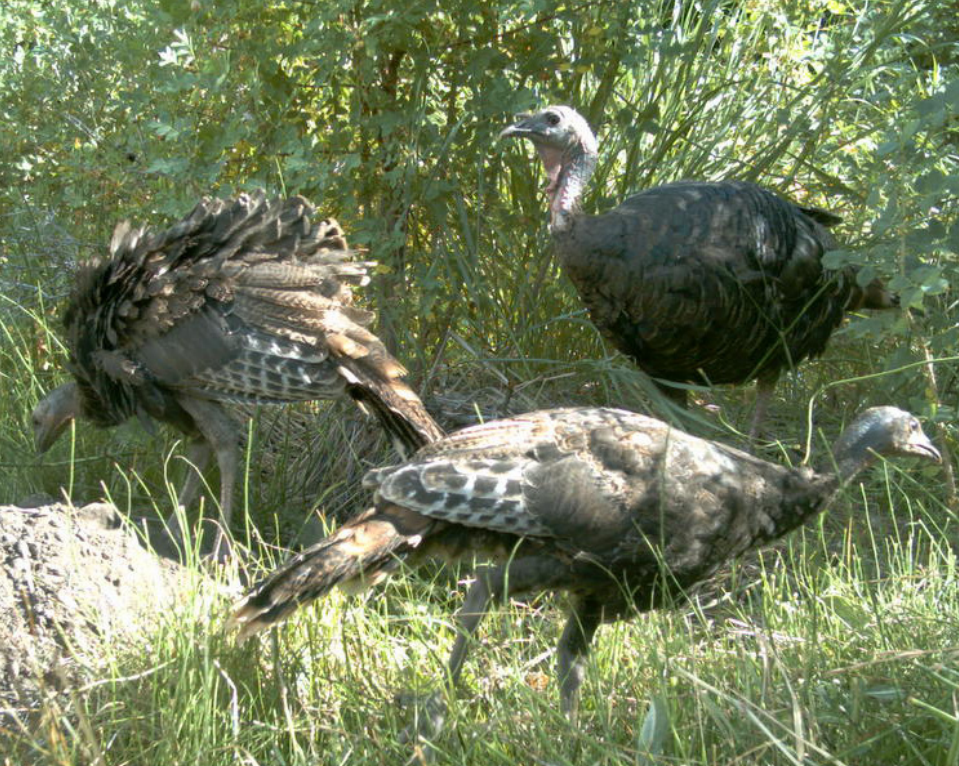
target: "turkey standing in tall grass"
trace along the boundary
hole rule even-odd
[[[820,263],[824,252],[836,246],[828,228],[841,220],[826,211],[799,207],[751,183],[686,181],[663,185],[635,194],[607,213],[591,216],[580,213],[580,199],[597,161],[597,141],[585,119],[570,107],[553,106],[531,115],[522,115],[500,135],[529,139],[537,149],[547,174],[551,233],[558,259],[588,308],[592,321],[607,339],[656,380],[698,384],[740,384],[756,379],[758,395],[750,434],[756,436],[780,372],[797,366],[805,357],[820,355],[847,310],[895,308],[899,301],[877,280],[860,289],[854,268],[828,272]],[[685,406],[686,389],[661,384],[661,391]]]
[[[314,207],[302,197],[268,201],[263,191],[229,200],[203,200],[180,223],[156,233],[121,222],[113,234],[109,257],[82,263],[64,317],[72,380],[49,393],[33,410],[33,424],[38,452],[45,453],[74,418],[81,417],[103,427],[118,425],[134,415],[149,425],[152,418],[174,425],[191,439],[189,459],[201,472],[215,453],[221,472],[222,527],[229,527],[234,500],[240,431],[223,403],[272,404],[349,396],[378,416],[404,457],[444,434],[403,379],[404,369],[368,329],[373,314],[352,306],[352,287],[368,283],[368,263],[354,260],[339,225],[331,219],[313,221]],[[188,505],[199,487],[199,475],[191,470],[179,496],[182,505]],[[226,542],[221,529],[215,550]]]
[[[833,448],[836,473],[782,467],[727,446],[688,435],[656,419],[616,409],[567,409],[537,412],[467,428],[421,449],[409,463],[369,472],[363,484],[376,490],[374,505],[325,540],[300,553],[260,583],[238,607],[230,621],[245,638],[287,617],[299,606],[327,593],[332,587],[375,583],[404,563],[414,565],[429,557],[453,560],[478,554],[502,563],[479,574],[458,615],[458,634],[449,663],[449,679],[458,680],[470,641],[490,602],[517,595],[568,590],[572,609],[558,646],[558,676],[563,710],[573,718],[589,645],[598,625],[665,605],[711,575],[728,559],[784,535],[821,511],[837,490],[880,455],[940,458],[913,415],[892,407],[874,407],[857,416]],[[443,710],[434,703],[431,713],[437,726]]]

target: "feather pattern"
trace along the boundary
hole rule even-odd
[[[771,464],[734,448],[688,435],[656,419],[620,410],[601,408],[547,410],[467,428],[424,447],[406,464],[369,471],[363,483],[375,491],[373,507],[269,575],[238,605],[230,622],[246,637],[289,615],[298,605],[318,597],[338,585],[348,588],[374,583],[395,569],[400,560],[413,564],[433,556],[448,560],[479,553],[502,565],[478,577],[459,617],[460,632],[449,663],[452,683],[459,674],[470,638],[490,600],[514,594],[561,590],[572,593],[572,611],[559,651],[564,710],[575,710],[577,679],[569,674],[585,654],[593,632],[600,623],[663,605],[714,573],[729,558],[784,534],[818,513],[839,486],[881,454],[940,458],[913,416],[893,407],[878,407],[860,414],[835,447],[836,473]]]
[[[404,371],[367,328],[374,315],[352,306],[352,287],[367,284],[369,263],[355,260],[338,225],[332,219],[313,221],[314,208],[302,197],[269,201],[262,192],[229,200],[204,200],[180,222],[160,233],[120,223],[111,240],[110,257],[82,265],[73,297],[65,315],[73,374],[83,381],[83,413],[107,424],[121,422],[141,408],[153,416],[151,401],[137,395],[148,381],[161,388],[163,397],[198,396],[219,401],[273,403],[329,398],[346,393],[349,386],[367,386],[370,398],[395,387]],[[395,416],[412,421],[403,436],[412,450],[442,433],[406,385],[399,383],[401,408]]]
[[[553,106],[531,115],[522,115],[500,135],[528,139],[536,146],[549,178],[550,228],[557,257],[603,336],[656,380],[706,385],[746,383],[757,378],[765,399],[780,373],[821,352],[849,309],[896,307],[899,301],[877,282],[859,288],[854,268],[827,270],[821,261],[825,252],[837,246],[828,228],[839,222],[838,216],[817,209],[800,207],[754,184],[738,181],[684,181],[655,187],[631,196],[614,209],[599,215],[582,215],[579,200],[599,157],[596,139],[583,117],[569,107]],[[685,403],[685,391],[665,385],[662,390]],[[757,406],[754,431],[762,415],[764,398]]]
[[[135,416],[170,422],[193,438],[204,439],[216,450],[222,466],[239,438],[219,403],[280,403],[350,396],[374,412],[406,455],[443,433],[402,377],[406,372],[369,328],[374,314],[352,305],[354,288],[368,284],[370,263],[356,258],[336,220],[316,218],[313,206],[303,197],[269,200],[262,191],[227,200],[205,199],[175,225],[160,231],[119,223],[111,239],[109,256],[82,263],[64,316],[70,370],[76,381],[77,414],[106,427]]]
[[[788,202],[752,184],[730,181],[721,183],[689,182],[664,185],[630,197],[618,208],[604,215],[574,219],[569,228],[554,236],[559,257],[603,334],[625,353],[639,361],[650,375],[672,381],[714,384],[739,383],[797,365],[803,358],[822,353],[833,330],[841,323],[856,275],[847,269],[828,273],[821,265],[822,254],[835,246],[829,231]]]

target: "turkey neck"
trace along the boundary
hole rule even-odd
[[[776,503],[759,513],[751,515],[752,523],[749,536],[736,549],[737,555],[758,543],[768,542],[781,537],[800,526],[823,511],[840,489],[876,460],[876,454],[870,449],[872,440],[853,429],[853,433],[843,434],[833,448],[835,471],[825,469],[815,472],[810,468],[786,469],[787,477],[781,487],[784,502]]]
[[[596,150],[588,147],[585,139],[577,139],[563,154],[560,173],[555,186],[551,191],[550,212],[550,234],[559,234],[569,230],[575,213],[579,212],[579,203],[586,184],[594,172],[597,160]],[[589,144],[595,144],[594,138]]]
[[[874,463],[877,458],[876,454],[859,434],[847,434],[843,433],[833,449],[837,472],[834,481],[836,490],[848,483],[860,472]]]
[[[776,537],[784,534],[820,512],[829,503],[839,490],[850,482],[863,470],[876,461],[876,454],[871,448],[870,440],[854,430],[852,433],[844,433],[836,443],[833,449],[835,472],[827,471],[818,472],[809,484],[812,496],[819,495],[819,501],[808,506],[800,502],[796,512],[780,516],[775,522],[778,527]]]

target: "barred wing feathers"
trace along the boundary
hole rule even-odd
[[[370,263],[355,259],[338,224],[331,219],[313,220],[314,207],[302,197],[270,201],[262,191],[228,200],[203,200],[181,221],[160,233],[122,223],[114,230],[109,257],[82,265],[65,318],[72,352],[71,369],[81,386],[86,412],[103,424],[113,424],[145,411],[160,418],[171,409],[160,390],[225,402],[276,403],[330,398],[347,393],[377,414],[398,441],[410,451],[443,434],[402,379],[406,372],[369,329],[374,314],[352,305],[352,288],[368,284]]]

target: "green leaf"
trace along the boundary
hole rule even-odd
[[[637,752],[635,763],[639,766],[646,766],[654,763],[655,757],[663,754],[670,729],[668,706],[662,695],[653,695],[650,699],[644,719],[636,742]]]
[[[949,230],[947,241],[947,245],[953,253],[959,255],[959,220],[952,224]]]
[[[856,274],[856,281],[859,286],[864,287],[867,285],[879,276],[876,267],[870,263],[865,263],[860,268]]]
[[[821,261],[824,268],[829,269],[839,269],[848,265],[857,265],[862,263],[863,259],[862,254],[848,250],[838,249],[825,252]]]
[[[909,696],[907,691],[901,687],[885,684],[887,685],[877,685],[869,687],[863,690],[864,695],[882,702],[894,702],[904,700]]]

